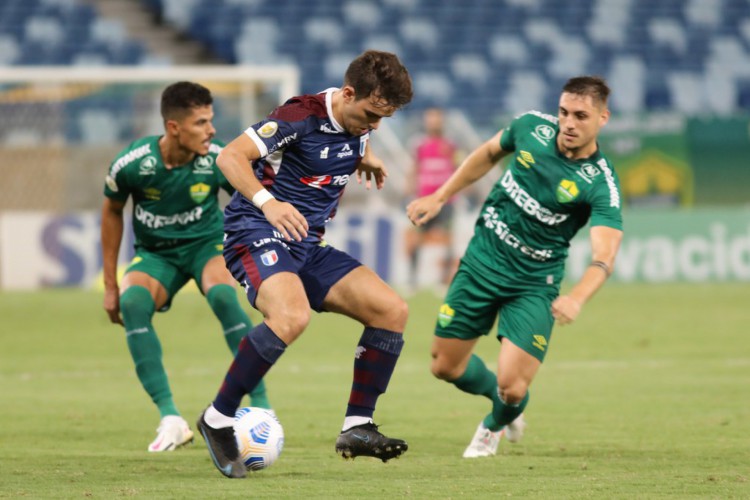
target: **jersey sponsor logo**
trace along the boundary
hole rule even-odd
[[[528,169],[535,163],[535,161],[531,153],[523,150],[522,149],[517,157],[518,162]]]
[[[171,215],[156,215],[144,209],[139,205],[135,206],[135,216],[137,221],[149,228],[156,229],[172,225],[188,225],[201,219],[203,211],[203,207],[199,206],[189,211]]]
[[[198,183],[190,186],[190,195],[193,200],[197,203],[202,203],[209,195],[211,190],[210,186],[204,183]]]
[[[325,175],[321,176],[313,176],[300,178],[300,181],[304,184],[317,189],[322,189],[325,185],[343,186],[347,185],[349,180],[349,175]]]
[[[289,246],[285,243],[283,235],[279,232],[275,230],[273,232],[273,237],[264,238],[257,240],[252,243],[255,248],[259,248],[265,245],[274,243],[282,245],[284,248],[289,249]]]
[[[261,126],[257,131],[258,135],[263,138],[269,138],[273,136],[277,132],[278,128],[278,124],[274,121],[270,121]]]
[[[579,194],[579,190],[575,182],[567,179],[563,179],[558,186],[556,190],[556,199],[561,203],[568,203],[574,200]]]
[[[587,183],[592,184],[592,179],[600,174],[601,172],[597,167],[590,163],[584,163],[578,171],[576,171],[576,174]]]
[[[545,124],[537,125],[531,135],[540,142],[546,146],[550,144],[548,143],[554,138],[556,133],[554,128]]]
[[[267,151],[269,155],[284,147],[295,140],[297,137],[297,133],[285,137],[279,141]]]
[[[542,262],[547,260],[552,257],[552,250],[548,249],[541,250],[532,248],[522,243],[518,237],[511,233],[507,224],[501,220],[496,212],[495,207],[487,207],[482,215],[485,222],[485,227],[495,233],[502,242],[530,257],[535,260]]]
[[[148,187],[143,190],[143,194],[145,198],[149,200],[156,201],[160,200],[161,196],[161,192],[158,188]]]
[[[614,176],[605,159],[602,159],[598,162],[597,162],[604,172],[606,181],[608,186],[610,197],[610,207],[620,208],[620,196],[614,178]]]
[[[325,148],[320,151],[320,159],[327,159],[328,157],[329,149],[330,149],[327,145]]]
[[[265,252],[260,256],[262,263],[266,266],[272,266],[277,263],[279,259],[278,255],[276,251],[272,249]]]
[[[337,154],[337,157],[340,158],[351,156],[353,155],[353,152],[349,144],[344,144],[344,145],[340,153]]]
[[[452,321],[455,316],[455,310],[445,303],[440,306],[438,317],[438,322],[440,326],[444,328],[448,326]]]
[[[553,213],[533,198],[522,188],[518,184],[513,177],[510,169],[507,169],[500,182],[510,199],[526,213],[543,223],[551,226],[555,226],[566,220],[570,216],[567,214]]]
[[[212,174],[213,172],[212,168],[214,161],[211,156],[199,156],[194,160],[192,173],[197,174]]]
[[[534,342],[531,344],[535,347],[544,352],[546,349],[548,343],[547,342],[546,338],[542,335],[533,335]]]
[[[154,175],[157,162],[156,158],[152,156],[147,156],[140,162],[139,167],[139,175]]]
[[[324,123],[320,126],[319,130],[325,133],[330,134],[337,134],[342,133],[330,127],[329,123]]]
[[[105,178],[105,182],[108,188],[115,193],[118,192],[119,188],[115,180],[111,175],[107,175]]]
[[[114,178],[116,178],[117,173],[125,166],[135,160],[147,154],[151,153],[151,144],[146,144],[129,152],[116,160],[113,164],[110,171],[110,175]]]

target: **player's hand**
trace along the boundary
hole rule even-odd
[[[411,222],[416,226],[421,226],[436,216],[440,211],[443,205],[443,204],[435,194],[422,197],[417,199],[408,204],[407,209],[407,215]]]
[[[388,173],[384,163],[380,158],[371,153],[362,158],[357,168],[356,174],[358,184],[362,184],[362,177],[364,176],[366,180],[365,185],[366,189],[370,189],[372,184],[371,182],[374,177],[378,191],[383,188]]]
[[[571,297],[567,295],[560,296],[552,302],[551,309],[552,314],[556,321],[561,325],[566,325],[572,323],[576,319],[580,312],[583,305]]]
[[[309,227],[305,217],[290,203],[272,199],[262,205],[262,210],[268,221],[289,241],[293,239],[299,242],[307,236]]]
[[[123,321],[120,315],[119,298],[119,289],[117,288],[105,290],[103,306],[111,322],[117,324],[124,325]]]

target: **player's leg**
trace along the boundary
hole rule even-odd
[[[320,259],[314,269],[318,270],[316,280],[307,281],[308,273],[301,273],[310,297],[313,308],[343,314],[358,321],[365,326],[354,354],[353,381],[343,426],[336,443],[336,450],[346,458],[361,456],[373,456],[385,461],[400,455],[409,447],[404,441],[387,437],[378,432],[372,420],[378,397],[386,391],[403,346],[403,332],[408,316],[408,307],[404,300],[373,272],[346,254],[327,246],[319,252]],[[321,295],[325,298],[320,304]]]
[[[275,237],[270,230],[240,234],[228,238],[225,249],[225,261],[234,278],[244,286],[250,303],[263,313],[264,321],[254,327],[240,342],[237,353],[213,402],[200,416],[197,425],[208,446],[214,465],[227,477],[239,478],[246,476],[246,470],[240,459],[233,431],[234,416],[243,396],[253,390],[286,349],[303,331],[310,319],[310,306],[301,281],[296,272],[298,265],[290,253],[288,246],[274,243],[256,246],[256,241],[267,241]]]
[[[133,265],[124,277],[121,286],[120,306],[125,326],[127,344],[136,369],[136,373],[143,387],[159,409],[161,420],[157,430],[157,437],[148,447],[149,452],[171,451],[193,440],[193,434],[187,423],[180,415],[174,402],[166,372],[162,360],[162,348],[152,324],[152,318],[155,310],[162,308],[169,301],[169,294],[163,284],[146,272],[137,269],[149,270],[156,267],[163,269],[153,274],[170,274],[169,266],[146,257]]]
[[[223,255],[216,255],[208,260],[201,271],[200,286],[212,310],[221,323],[225,340],[233,355],[237,354],[240,343],[253,326],[249,317],[241,306],[236,293],[236,282],[226,267]],[[250,405],[268,409],[271,408],[264,383],[262,379],[250,393]]]

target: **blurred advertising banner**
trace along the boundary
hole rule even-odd
[[[625,215],[626,231],[612,280],[622,282],[705,282],[750,281],[750,210],[691,209],[687,210],[629,210]],[[59,214],[40,212],[0,212],[0,287],[4,290],[27,290],[48,287],[94,287],[101,279],[101,256],[99,242],[99,214],[94,212]],[[384,279],[394,285],[405,285],[408,274],[408,261],[403,238],[409,224],[402,210],[396,207],[381,205],[368,208],[342,208],[327,230],[326,239],[334,246],[348,252],[373,269]],[[584,228],[571,247],[567,267],[569,279],[578,279],[590,261],[590,249],[587,238],[588,229]],[[419,269],[419,284],[428,285],[439,283],[438,264],[445,257],[437,247],[425,250]],[[461,256],[473,231],[474,214],[463,213],[455,221],[454,254]],[[126,266],[133,254],[131,229],[127,224],[120,259],[121,269]]]

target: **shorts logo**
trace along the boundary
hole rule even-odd
[[[533,335],[534,341],[532,344],[535,347],[544,352],[546,350],[546,346],[548,345],[546,338],[542,335]]]
[[[259,136],[263,138],[269,138],[273,136],[277,132],[278,128],[278,124],[274,121],[270,121],[266,123],[261,127],[257,131]]]
[[[455,311],[447,304],[443,304],[440,308],[438,316],[438,322],[440,326],[444,328],[448,326],[452,321],[455,315]]]
[[[572,201],[579,195],[579,190],[575,182],[567,179],[563,179],[557,188],[556,192],[556,196],[557,200],[561,203],[567,203]]]
[[[198,183],[191,186],[190,189],[190,195],[193,200],[197,203],[202,203],[208,196],[210,192],[210,186],[206,184],[202,183]]]
[[[264,265],[268,266],[272,266],[276,264],[279,260],[277,252],[273,249],[261,254],[261,260]]]

